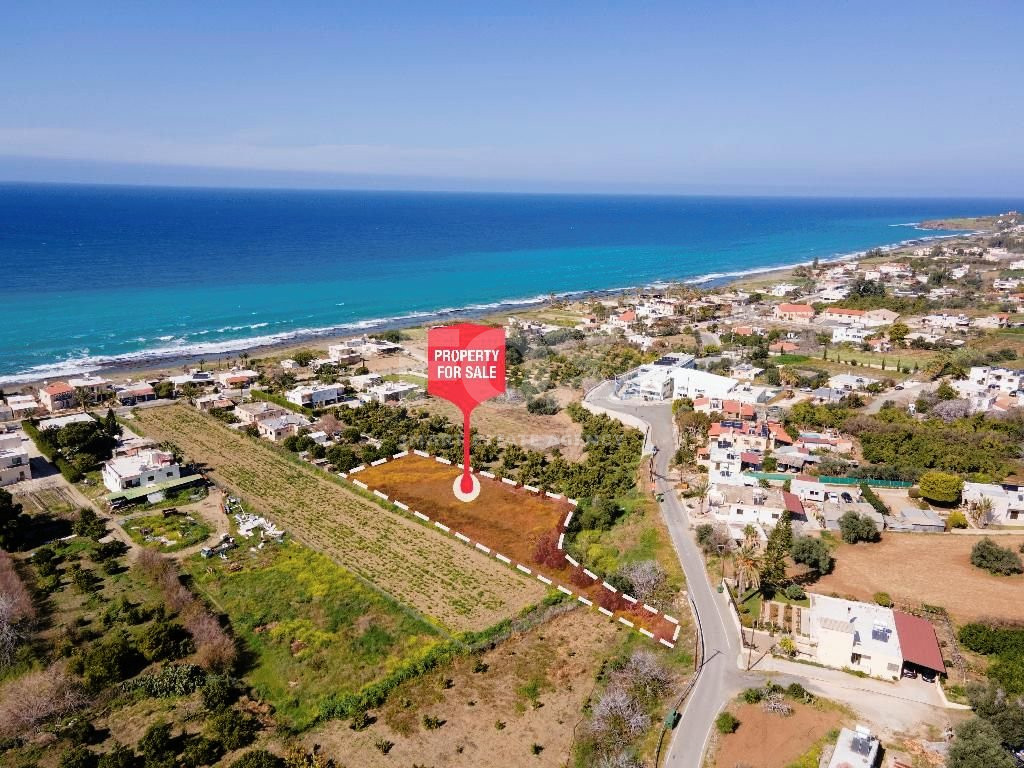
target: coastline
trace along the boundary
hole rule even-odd
[[[524,298],[510,298],[484,305],[475,304],[377,319],[367,319],[334,326],[288,331],[273,337],[252,337],[197,344],[187,351],[168,348],[142,350],[108,359],[101,357],[61,361],[21,372],[0,375],[0,388],[17,389],[42,384],[65,377],[89,373],[136,378],[199,364],[234,358],[245,352],[252,357],[279,356],[313,345],[324,346],[357,336],[394,330],[405,330],[451,321],[483,320],[517,311],[541,309],[566,300],[579,302],[604,298],[621,297],[643,290],[662,290],[675,286],[690,286],[701,290],[783,278],[799,267],[811,264],[814,260],[803,261],[727,272],[714,272],[683,278],[667,278],[644,284],[602,289],[556,292]],[[887,254],[907,247],[937,240],[981,235],[981,231],[960,230],[909,238],[869,249],[829,255],[815,259],[821,264],[863,259],[871,250]],[[917,221],[893,225],[893,227],[913,227],[919,231],[927,231]]]

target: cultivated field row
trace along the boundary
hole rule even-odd
[[[322,551],[393,597],[454,631],[481,630],[515,614],[542,599],[545,590],[535,581],[527,580],[482,553],[459,546],[456,541],[357,496],[312,467],[283,455],[269,445],[236,432],[209,416],[182,404],[139,411],[136,417],[144,432],[157,440],[170,441],[180,447],[188,459],[205,466],[215,482],[245,499],[253,511],[270,518],[310,547]]]
[[[351,470],[347,476],[356,486],[371,493],[467,545],[544,584],[661,644],[673,648],[681,630],[676,618],[616,589],[563,551],[565,532],[576,510],[576,501],[486,472],[474,472],[481,485],[480,497],[466,504],[454,498],[452,487],[463,467],[441,457],[433,457],[423,451],[403,452]],[[538,546],[545,536],[550,536],[550,547]]]

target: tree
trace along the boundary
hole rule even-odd
[[[792,542],[792,528],[791,517],[789,511],[783,511],[782,515],[770,533],[762,560],[761,575],[761,584],[773,592],[781,587],[785,580],[786,561]]]
[[[834,560],[827,545],[822,539],[808,536],[803,536],[795,538],[789,551],[795,562],[806,565],[821,574],[826,574],[830,573],[834,564]]]
[[[316,355],[312,351],[306,350],[300,350],[292,357],[298,365],[302,367],[306,367],[315,359]]]
[[[716,719],[715,726],[719,733],[724,735],[734,733],[740,725],[740,721],[735,716],[728,712],[721,712]]]
[[[664,583],[666,575],[655,560],[644,560],[627,564],[620,569],[619,575],[628,582],[632,589],[631,595],[645,602],[649,601],[660,586]]]
[[[890,326],[888,333],[890,341],[895,345],[902,345],[905,341],[910,331],[909,327],[905,324],[901,322],[897,322]]]
[[[23,514],[21,505],[15,503],[12,494],[0,487],[0,549],[11,551],[16,551],[24,545],[24,538],[28,530],[29,518]]]
[[[963,485],[963,479],[956,475],[936,470],[925,472],[920,478],[919,485],[921,496],[930,501],[942,504],[954,504],[959,501]]]
[[[876,542],[881,538],[876,523],[870,518],[851,510],[842,515],[838,521],[842,537],[845,542],[851,544],[862,542]]]
[[[1018,554],[1011,549],[999,546],[990,537],[984,537],[973,546],[971,553],[971,563],[975,566],[986,570],[996,575],[1008,575],[1024,573],[1024,567]]]
[[[754,546],[745,542],[737,551],[734,557],[734,564],[737,582],[737,591],[740,596],[744,595],[749,589],[758,589],[761,584],[761,574],[762,560]]]
[[[1000,736],[994,725],[981,718],[974,718],[958,725],[955,732],[956,737],[949,750],[946,768],[1014,768],[1015,762],[1010,753],[1003,749]]]

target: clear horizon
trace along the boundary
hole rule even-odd
[[[1001,40],[1024,20],[1021,4],[1000,0],[980,12],[916,1],[894,7],[877,1],[845,7],[801,1],[785,5],[756,3],[734,8],[708,2],[689,4],[498,3],[481,10],[452,3],[281,9],[268,3],[123,7],[103,13],[64,0],[47,6],[9,8],[0,36],[0,66],[13,75],[0,82],[0,181],[170,186],[480,192],[761,196],[999,198],[1024,196],[1024,107],[1007,86],[1024,74],[1024,49]]]

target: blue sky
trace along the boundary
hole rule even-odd
[[[0,39],[0,180],[514,190],[757,194],[1024,195],[1024,45],[1024,4],[1012,0],[970,4],[943,2],[540,2],[436,3],[64,2],[6,4]]]

